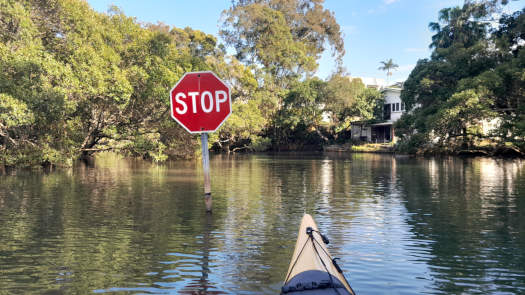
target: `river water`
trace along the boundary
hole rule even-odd
[[[312,214],[319,227],[330,239],[329,249],[340,261],[350,283],[358,294],[525,294],[525,162],[519,160],[443,158],[414,158],[372,154],[291,154],[215,156],[211,160],[211,169],[214,212],[210,216],[204,212],[202,170],[199,161],[181,161],[160,165],[103,154],[92,167],[79,165],[73,168],[46,173],[38,171],[17,171],[0,174],[0,294],[83,294],[87,293],[144,294],[278,294],[292,255],[300,219],[304,213]]]

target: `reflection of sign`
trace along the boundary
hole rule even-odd
[[[219,128],[231,113],[231,104],[230,91],[229,87],[212,72],[209,71],[205,72],[198,72],[186,73],[177,83],[170,92],[171,112],[171,116],[189,132],[191,133],[212,132]]]

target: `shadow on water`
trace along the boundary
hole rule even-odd
[[[91,165],[79,165],[69,170],[59,170],[49,173],[26,171],[0,174],[0,293],[48,292],[55,294],[87,293],[260,294],[278,294],[292,253],[300,220],[305,212],[313,214],[320,228],[331,240],[330,251],[341,260],[354,289],[359,293],[439,294],[444,293],[525,293],[525,221],[519,216],[525,214],[525,175],[522,162],[485,159],[434,158],[422,159],[370,154],[310,153],[289,153],[268,155],[215,155],[211,163],[214,214],[206,214],[204,208],[201,164],[197,161],[172,162],[161,165],[104,155]]]

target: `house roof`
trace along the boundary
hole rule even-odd
[[[387,86],[387,84],[385,80],[380,78],[370,77],[353,77],[349,76],[348,78],[351,80],[356,79],[360,79],[366,87],[374,88],[378,88],[381,89]]]
[[[387,89],[400,90],[403,88],[403,83],[405,82],[396,82],[392,84],[389,85],[387,81],[384,80],[386,79],[371,77],[354,77],[348,76],[348,79],[352,80],[355,79],[360,79],[367,88]]]
[[[386,126],[393,125],[393,123],[391,122],[381,122],[383,123],[378,123],[372,124],[369,126]]]

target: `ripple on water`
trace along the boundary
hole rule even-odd
[[[329,250],[338,258],[355,290],[360,294],[466,294],[478,293],[515,294],[525,293],[525,232],[523,228],[525,176],[521,164],[489,160],[415,159],[363,154],[341,157],[317,155],[290,154],[286,156],[219,156],[212,159],[214,210],[212,215],[203,215],[200,163],[178,162],[158,166],[121,161],[114,170],[110,165],[63,173],[0,176],[0,293],[30,293],[36,290],[60,290],[67,293],[209,294],[277,294],[287,269],[301,217],[305,212],[313,214],[319,227],[330,239]]]

